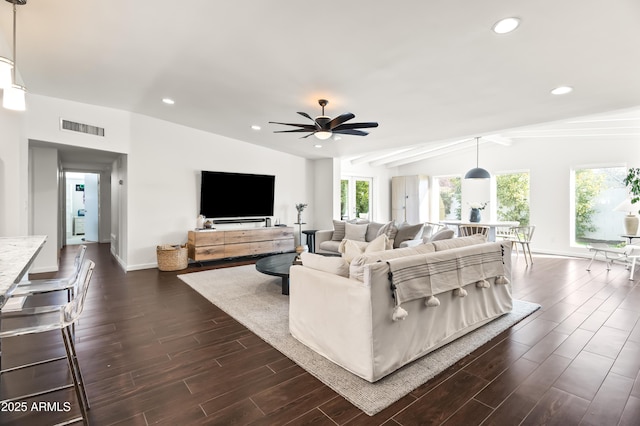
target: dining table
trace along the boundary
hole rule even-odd
[[[496,228],[504,228],[515,227],[519,226],[519,221],[501,221],[479,222],[475,222],[456,220],[441,220],[440,223],[444,224],[458,227],[461,225],[478,225],[485,226],[489,227],[489,232],[487,238],[487,240],[492,242],[496,241]]]
[[[2,308],[11,295],[15,288],[30,268],[46,241],[47,237],[43,235],[37,235],[33,236],[0,237],[0,308]]]
[[[47,238],[46,236],[40,235],[36,236],[0,237],[0,310],[10,298],[12,293],[29,269],[45,243]],[[0,342],[0,370],[2,363],[2,347]],[[0,321],[0,330],[2,329]]]

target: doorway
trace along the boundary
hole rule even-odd
[[[66,244],[68,245],[81,244],[87,242],[99,242],[100,190],[100,175],[96,173],[65,172],[65,180],[66,184],[65,188],[66,198],[65,204]]]

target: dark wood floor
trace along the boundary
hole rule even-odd
[[[630,281],[624,268],[618,265],[608,274],[603,263],[594,264],[591,274],[585,271],[587,260],[537,256],[533,267],[526,267],[522,257],[514,260],[513,278],[515,297],[542,304],[543,308],[374,417],[367,416],[180,281],[176,273],[151,270],[123,273],[110,255],[108,245],[91,244],[87,255],[97,263],[85,310],[77,329],[77,346],[91,401],[90,420],[95,425],[285,424],[354,425],[419,425],[428,424],[467,425],[559,424],[564,425],[639,425],[640,419],[640,287],[637,280]],[[50,425],[78,412],[74,392],[64,391],[31,400],[26,413],[0,412],[0,425]],[[0,391],[2,399],[69,380],[64,361],[3,376]],[[11,338],[2,341],[4,367],[63,352],[58,333],[43,336]],[[32,402],[71,402],[71,413],[52,411],[52,406],[35,411]],[[75,247],[64,250],[60,275],[66,275],[71,267]]]

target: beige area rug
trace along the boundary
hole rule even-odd
[[[257,272],[254,264],[180,275],[178,277],[206,298],[299,365],[369,415],[374,415],[455,363],[502,332],[538,309],[540,305],[514,300],[514,310],[473,332],[410,364],[373,384],[366,381],[343,369],[300,343],[289,334],[288,321],[288,296],[281,294],[281,279]]]

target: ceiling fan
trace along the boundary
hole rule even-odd
[[[302,112],[297,113],[313,121],[313,124],[300,124],[276,122],[268,122],[272,124],[278,124],[299,127],[298,129],[289,130],[273,131],[277,133],[310,132],[301,138],[306,138],[312,135],[321,140],[325,140],[329,138],[334,134],[339,134],[363,136],[369,135],[367,131],[357,130],[364,128],[374,128],[378,126],[378,122],[349,123],[345,123],[350,120],[356,117],[351,113],[343,113],[333,118],[325,116],[324,107],[329,103],[324,98],[317,101],[322,108],[322,114],[314,119],[306,113]]]

